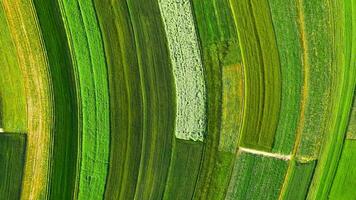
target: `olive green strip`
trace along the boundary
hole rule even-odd
[[[279,59],[269,6],[267,1],[248,1],[244,0],[240,1],[230,0],[234,15],[235,21],[237,27],[243,60],[245,83],[245,98],[243,126],[241,135],[240,144],[242,147],[254,148],[262,150],[271,151],[275,138],[275,134],[278,124],[280,108],[281,90],[281,77]]]
[[[110,144],[110,156],[108,174],[105,191],[105,199],[134,199],[140,165],[143,130],[143,121],[144,117],[143,108],[143,100],[141,78],[138,61],[135,40],[128,7],[125,0],[107,1],[95,0],[94,3],[103,38],[108,69],[110,98],[110,127],[111,131]]]
[[[172,150],[172,141],[175,136],[174,131],[176,109],[174,79],[164,27],[157,0],[147,0],[143,1],[133,0],[127,0],[128,8],[135,40],[136,52],[138,60],[143,103],[142,144],[139,172],[135,189],[135,199],[158,199],[162,198],[166,184],[169,169]]]

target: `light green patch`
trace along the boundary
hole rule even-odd
[[[160,0],[159,5],[166,31],[175,81],[176,89],[177,113],[175,134],[177,138],[186,140],[203,141],[206,128],[206,104],[206,91],[204,79],[203,69],[197,36],[195,29],[193,17],[190,2],[189,0],[178,1],[174,0]]]

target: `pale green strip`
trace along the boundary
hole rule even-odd
[[[199,48],[191,7],[189,0],[175,1],[177,0],[159,0],[159,5],[166,31],[175,81],[177,98],[177,106],[176,129],[175,136],[180,139],[198,141],[203,141],[206,124],[206,120],[205,116],[206,112],[205,106],[206,98],[206,93],[202,63]]]

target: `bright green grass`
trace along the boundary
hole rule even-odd
[[[356,191],[353,186],[356,184],[356,171],[355,167],[356,163],[356,156],[355,152],[356,146],[356,141],[352,139],[353,140],[346,140],[343,149],[335,177],[333,181],[331,190],[329,195],[329,199],[334,200],[348,200],[356,198]]]
[[[73,62],[75,66],[79,83],[80,101],[82,129],[80,156],[79,185],[78,199],[96,199],[100,198],[104,195],[109,157],[109,128],[109,98],[107,76],[107,72],[101,37],[93,5],[91,1],[67,1],[65,0],[60,2],[63,16],[65,16],[65,27],[67,31],[72,55]]]
[[[0,6],[0,50],[1,65],[0,80],[0,127],[7,131],[12,132],[25,132],[27,128],[26,102],[23,75],[19,67],[17,57],[16,51],[9,31],[4,11],[2,6]]]
[[[356,160],[356,153],[355,155],[356,143],[355,139],[356,131],[356,96],[354,96],[354,101],[352,109],[350,114],[350,118],[347,131],[346,139],[344,143],[340,159],[338,163],[337,170],[334,178],[333,179],[332,185],[329,196],[330,199],[356,199],[356,192],[353,187],[349,187],[356,184],[356,172],[355,168]]]
[[[1,199],[20,199],[21,189],[22,191],[22,181],[24,165],[25,161],[26,141],[26,135],[17,133],[0,133],[0,195]]]

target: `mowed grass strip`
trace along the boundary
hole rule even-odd
[[[67,38],[59,6],[57,1],[35,0],[34,2],[48,58],[49,67],[51,78],[53,85],[53,105],[54,109],[53,154],[51,162],[52,169],[50,174],[49,199],[73,199],[75,195],[77,168],[78,139],[79,135],[78,124],[77,90],[75,81],[73,65],[71,60],[71,56]]]
[[[206,92],[204,75],[197,35],[195,28],[194,19],[192,13],[190,1],[186,0],[179,2],[172,0],[159,0],[159,6],[166,33],[169,48],[175,83],[176,92],[177,112],[175,130],[175,134],[177,138],[181,139],[197,141],[203,141],[206,128]]]
[[[281,78],[279,58],[272,20],[268,1],[250,1],[244,0],[240,1],[230,0],[238,33],[242,55],[245,78],[245,100],[243,125],[240,142],[240,146],[268,151],[272,150],[279,118],[281,93]]]
[[[14,1],[5,0],[1,2],[4,9],[7,21],[16,51],[20,68],[24,78],[24,85],[26,98],[27,122],[27,129],[28,139],[24,173],[21,197],[23,199],[43,199],[48,197],[48,181],[50,172],[50,168],[49,164],[51,159],[52,146],[53,114],[52,89],[46,52],[44,48],[37,18],[32,1],[23,0],[14,2]]]
[[[172,67],[169,56],[169,51],[164,30],[164,25],[160,15],[158,2],[154,0],[139,1],[135,0],[127,0],[128,6],[134,34],[139,66],[140,76],[142,89],[143,109],[143,133],[140,166],[134,199],[159,199],[162,197],[166,183],[171,155],[172,145],[172,140],[174,136],[175,110],[176,105],[174,81]]]
[[[283,183],[284,177],[288,167],[288,162],[287,160],[271,157],[266,157],[262,155],[257,155],[242,151],[239,151],[236,156],[235,166],[233,171],[230,184],[227,193],[226,199],[247,199],[262,200],[277,199]]]
[[[20,199],[21,195],[22,187],[23,173],[25,161],[26,141],[26,135],[21,133],[0,133],[0,195],[2,199]]]
[[[130,17],[130,13],[125,0],[117,0],[111,2],[98,0],[94,2],[103,38],[108,69],[110,100],[110,129],[111,133],[110,140],[110,155],[108,176],[106,184],[105,195],[105,199],[134,199],[140,166],[142,140],[144,128],[143,126],[144,114],[143,105],[144,107],[143,91],[134,33]]]
[[[26,100],[23,75],[20,68],[18,63],[16,50],[13,43],[10,33],[3,7],[1,5],[0,10],[0,57],[2,58],[0,78],[0,127],[7,131],[12,132],[26,132],[27,128]]]
[[[199,37],[206,85],[207,97],[207,128],[206,137],[204,140],[204,144],[201,168],[194,193],[193,199],[219,199],[224,198],[226,191],[226,186],[230,181],[230,175],[234,165],[235,154],[228,151],[235,152],[234,146],[238,135],[238,130],[232,130],[233,125],[228,120],[231,116],[231,121],[237,118],[237,113],[230,111],[240,108],[231,108],[229,112],[225,106],[230,102],[236,103],[236,97],[231,97],[239,85],[234,85],[240,75],[236,72],[234,67],[241,65],[241,57],[234,23],[230,7],[228,0],[215,0],[211,1],[193,0],[192,6]],[[223,70],[229,71],[230,68],[232,73],[227,75],[228,71],[224,76],[223,82]],[[226,133],[222,131],[226,129]]]
[[[65,27],[67,30],[72,52],[72,58],[77,68],[77,75],[79,83],[81,116],[82,127],[80,164],[79,175],[78,199],[98,199],[103,198],[106,183],[109,154],[109,141],[110,135],[109,128],[109,100],[107,72],[101,36],[93,4],[91,1],[65,1],[60,1],[62,13],[65,17]]]

